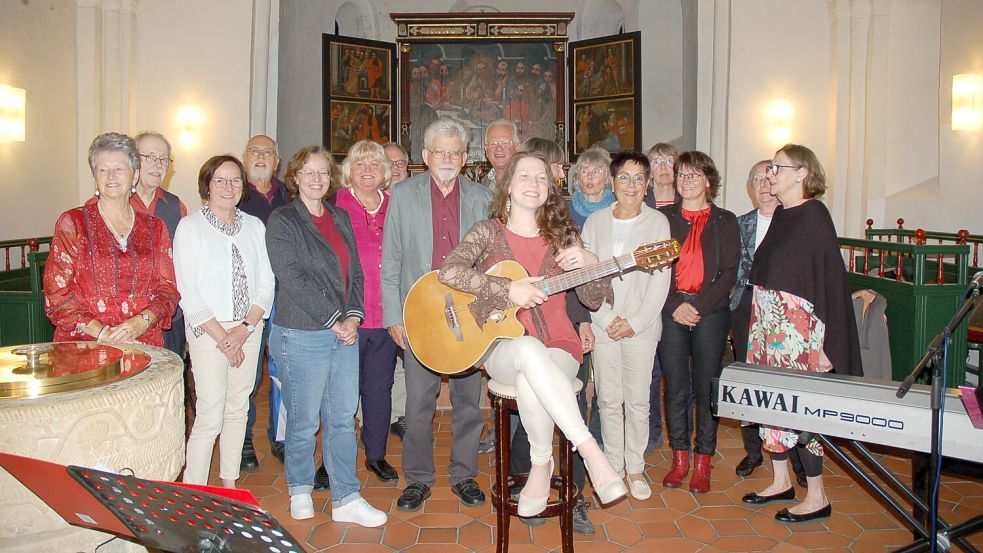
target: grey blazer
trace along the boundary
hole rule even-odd
[[[740,232],[740,260],[738,268],[736,285],[732,292],[730,307],[731,311],[736,310],[746,289],[754,258],[757,220],[758,209],[754,209],[738,217],[737,221]]]
[[[425,172],[399,183],[391,188],[390,202],[384,227],[381,275],[383,310],[383,326],[403,325],[403,304],[410,288],[423,275],[440,267],[431,267],[433,251],[432,211],[430,189],[431,173]],[[493,194],[486,188],[461,175],[459,179],[461,203],[460,209],[461,225],[460,240],[474,223],[487,218],[487,211]]]

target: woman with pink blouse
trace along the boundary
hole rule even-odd
[[[365,319],[358,331],[360,375],[359,383],[362,415],[362,438],[366,455],[366,467],[384,482],[394,482],[399,480],[397,472],[385,459],[391,412],[391,398],[398,347],[389,335],[382,322],[381,269],[383,227],[389,202],[388,188],[391,180],[391,164],[382,146],[370,140],[364,140],[352,145],[342,166],[342,188],[336,192],[335,203],[349,214],[364,275],[364,303]]]

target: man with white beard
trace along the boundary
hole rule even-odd
[[[263,135],[256,135],[248,140],[242,159],[246,172],[248,191],[239,205],[241,210],[260,219],[265,225],[272,211],[276,208],[290,202],[289,194],[282,182],[276,176],[280,161],[276,142],[270,137]],[[255,384],[250,397],[245,439],[242,452],[241,469],[252,469],[259,465],[253,442],[253,428],[256,417],[255,396],[263,375],[263,361],[266,357],[265,351],[270,325],[265,325],[263,331],[261,353],[259,357]],[[270,414],[267,431],[273,455],[283,462],[284,443],[275,439],[280,413],[279,393],[270,382]]]

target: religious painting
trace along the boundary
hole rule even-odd
[[[616,152],[627,149],[636,149],[638,131],[636,123],[638,120],[635,102],[633,97],[619,100],[606,100],[575,103],[573,118],[573,154],[578,155],[589,147],[598,146],[610,152]]]
[[[338,159],[343,158],[352,144],[363,139],[371,139],[381,143],[389,142],[395,138],[393,124],[395,101],[394,89],[396,65],[395,45],[389,43],[324,34],[322,38],[323,116],[323,143]]]
[[[472,132],[471,158],[483,160],[483,136],[488,125],[498,119],[508,119],[517,125],[520,141],[533,137],[556,138],[556,91],[558,84],[554,73],[558,56],[549,43],[514,43],[480,44],[416,44],[409,56],[410,73],[408,81],[410,118],[416,131],[412,140],[411,160],[421,161],[422,131],[436,118],[447,114],[457,118]]]
[[[400,108],[401,142],[409,151],[412,164],[422,163],[423,134],[428,125],[441,116],[451,116],[462,122],[472,135],[468,152],[470,162],[484,162],[483,142],[485,131],[491,123],[499,119],[508,119],[517,125],[520,141],[534,136],[565,143],[564,117],[565,50],[567,26],[574,14],[465,13],[461,14],[390,14],[397,26],[397,40],[400,46],[401,100]]]
[[[638,149],[641,136],[641,93],[640,32],[632,32],[570,43],[568,62],[571,68],[569,81],[570,93],[572,99],[569,118],[573,125],[569,151],[572,162],[583,150],[596,145],[612,152],[628,149]]]
[[[330,135],[325,144],[332,153],[344,156],[352,145],[362,140],[372,140],[380,144],[384,144],[390,141],[391,132],[392,112],[390,104],[373,104],[362,102],[355,102],[331,100],[329,104],[328,123]]]

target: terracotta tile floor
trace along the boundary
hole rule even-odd
[[[776,522],[772,516],[782,505],[748,509],[740,500],[743,494],[763,488],[771,478],[768,462],[745,481],[735,476],[733,468],[743,455],[739,429],[733,421],[721,421],[712,492],[695,496],[684,489],[663,489],[659,483],[671,464],[671,453],[667,445],[650,455],[646,472],[653,485],[653,496],[644,502],[628,498],[601,510],[593,498],[589,517],[598,529],[594,536],[575,536],[575,547],[593,553],[668,551],[675,552],[764,551],[788,553],[800,551],[853,552],[889,551],[912,540],[902,523],[836,463],[827,463],[827,491],[833,506],[833,516],[824,521],[801,524],[793,528]],[[423,510],[406,514],[394,508],[403,483],[383,484],[363,467],[364,453],[360,448],[357,475],[363,484],[362,495],[375,506],[390,513],[389,523],[378,529],[366,529],[356,525],[333,523],[330,518],[330,491],[314,492],[315,518],[302,522],[291,520],[282,465],[271,455],[264,431],[266,414],[265,387],[259,391],[260,411],[256,428],[256,446],[261,466],[241,476],[240,485],[251,490],[265,507],[298,539],[304,542],[308,551],[379,552],[400,551],[433,552],[494,551],[495,515],[491,507],[490,490],[493,474],[489,455],[480,456],[478,482],[490,497],[483,507],[464,508],[448,488],[446,467],[449,461],[450,412],[439,410],[435,425],[437,484]],[[983,513],[983,479],[962,480],[945,476],[940,509],[949,523],[954,524]],[[511,552],[560,551],[559,526],[555,519],[533,529],[514,520],[510,528]],[[390,435],[387,459],[401,472],[401,441]],[[903,479],[907,481],[908,459],[879,453]],[[983,548],[983,534],[969,538],[977,548]]]

